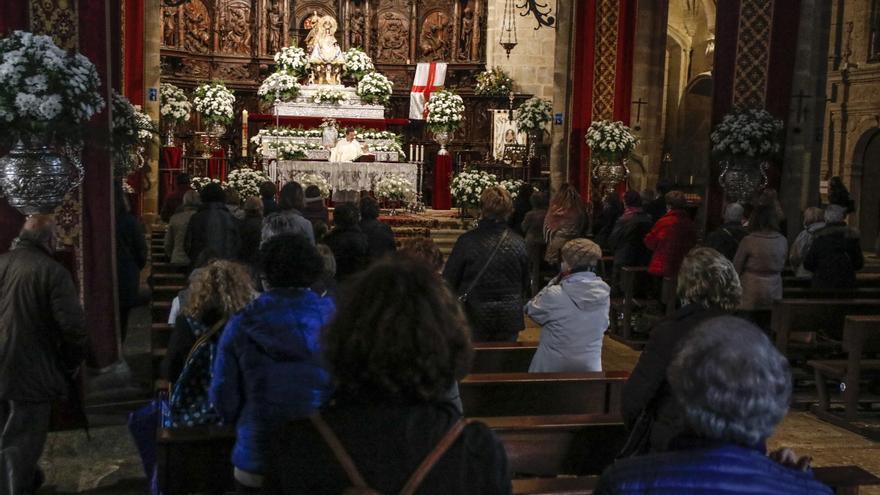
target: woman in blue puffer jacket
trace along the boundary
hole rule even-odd
[[[270,238],[261,249],[261,266],[267,290],[228,322],[220,341],[210,391],[211,400],[226,422],[237,424],[237,437],[232,456],[237,486],[243,490],[260,489],[266,462],[264,454],[272,434],[282,423],[309,415],[323,404],[331,392],[330,376],[322,364],[320,345],[321,330],[331,319],[335,309],[334,302],[311,291],[308,287],[317,280],[323,270],[323,261],[316,249],[305,237],[294,234],[284,234]]]

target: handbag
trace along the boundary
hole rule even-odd
[[[476,286],[497,253],[500,247],[508,237],[509,231],[505,229],[500,240],[498,241],[490,255],[476,276],[471,282],[463,294],[460,295],[458,299],[460,303],[466,303],[471,292]]]
[[[210,424],[222,424],[222,419],[209,399],[207,387],[211,382],[216,345],[213,339],[224,327],[227,321],[225,318],[217,322],[209,329],[198,337],[187,356],[184,366],[178,378],[172,386],[169,402],[169,413],[163,420],[163,426],[167,428],[188,427]]]

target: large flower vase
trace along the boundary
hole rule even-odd
[[[440,149],[437,155],[448,155],[449,153],[445,146],[452,141],[453,133],[450,131],[442,130],[433,131],[434,140],[440,145]]]
[[[629,177],[629,171],[624,158],[618,161],[609,161],[598,159],[593,159],[593,179],[600,185],[600,192],[603,198],[609,194],[613,193],[618,185]]]
[[[69,158],[57,152],[45,142],[33,142],[26,145],[20,139],[8,154],[0,158],[0,193],[6,197],[9,204],[25,215],[53,212],[64,200],[66,194],[80,185],[82,178],[81,169],[73,164]]]
[[[768,185],[768,179],[766,174],[768,163],[762,160],[748,157],[735,157],[721,161],[722,171],[719,177],[719,184],[724,189],[726,197],[742,204],[748,204]]]

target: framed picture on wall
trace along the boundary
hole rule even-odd
[[[518,129],[516,121],[516,111],[514,111],[514,121],[509,121],[509,110],[504,110],[494,109],[489,111],[491,114],[493,125],[493,134],[492,155],[494,159],[499,161],[503,159],[506,145],[527,145],[527,134]]]

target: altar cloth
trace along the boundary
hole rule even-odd
[[[280,183],[295,181],[301,176],[308,173],[318,173],[326,179],[334,191],[374,191],[375,184],[383,177],[392,175],[401,176],[413,186],[413,190],[417,190],[418,166],[413,163],[364,162],[288,161],[287,160],[269,162],[269,175],[273,182]]]

